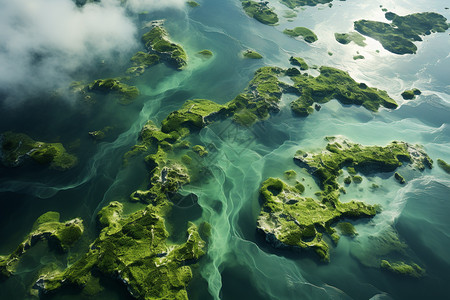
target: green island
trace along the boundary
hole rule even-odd
[[[139,51],[130,59],[133,65],[133,66],[129,68],[126,72],[128,74],[133,74],[137,76],[138,76],[144,73],[147,68],[160,62],[160,58],[159,56],[155,54],[151,54],[140,51]]]
[[[100,130],[97,130],[88,132],[88,135],[95,141],[100,141],[106,138],[107,134],[114,128],[110,126],[107,126]]]
[[[347,72],[329,67],[323,66],[319,68],[320,75],[314,77],[305,73],[296,75],[290,77],[294,83],[294,87],[301,96],[296,100],[291,103],[291,108],[298,116],[307,116],[315,110],[312,105],[316,102],[322,104],[336,98],[341,104],[350,104],[361,105],[368,110],[376,112],[381,105],[394,110],[398,105],[385,91],[370,87],[363,83],[358,83],[353,80]]]
[[[199,50],[198,54],[204,57],[208,58],[213,56],[213,52],[209,50],[205,49],[200,51]]]
[[[359,55],[354,55],[353,58],[353,60],[365,59],[366,58],[362,55],[361,55],[357,54]]]
[[[64,270],[47,271],[39,277],[33,288],[38,290],[42,294],[53,292],[63,287],[70,287],[92,296],[102,290],[99,280],[99,276],[106,276],[117,280],[125,284],[130,294],[139,299],[188,299],[186,287],[192,276],[192,270],[190,266],[203,255],[206,244],[201,238],[197,228],[192,222],[188,224],[186,243],[180,244],[172,244],[167,241],[169,235],[165,227],[163,216],[168,209],[168,203],[161,203],[156,206],[151,205],[127,216],[123,216],[123,205],[118,202],[112,202],[107,206],[102,208],[98,214],[98,224],[102,228],[98,238],[90,246],[88,252],[77,261]]]
[[[306,62],[305,62],[303,58],[297,57],[295,57],[291,56],[289,60],[292,65],[295,65],[300,67],[300,70],[308,70],[309,68],[309,67]]]
[[[71,154],[69,154],[61,143],[48,143],[34,140],[27,135],[22,133],[6,132],[0,135],[0,159],[3,165],[9,167],[16,167],[22,165],[26,159],[30,158],[34,161],[42,165],[48,165],[50,168],[58,170],[69,170],[77,164],[77,157]]]
[[[336,244],[339,240],[339,232],[343,235],[356,236],[356,232],[352,225],[342,220],[351,220],[375,216],[379,210],[379,206],[369,205],[358,201],[340,202],[339,197],[344,188],[337,182],[344,168],[353,168],[352,172],[359,172],[365,175],[380,172],[393,172],[404,163],[409,163],[413,169],[422,170],[432,167],[432,161],[420,146],[401,142],[393,142],[385,147],[373,146],[363,146],[339,137],[326,137],[328,143],[325,150],[314,154],[298,150],[293,159],[300,167],[305,168],[317,182],[322,191],[316,193],[320,200],[301,196],[302,190],[297,188],[299,181],[292,187],[278,178],[270,178],[263,182],[260,191],[262,205],[260,214],[257,221],[257,229],[264,234],[266,241],[276,248],[284,248],[296,250],[310,250],[317,254],[322,261],[330,261],[330,246],[325,234]]]
[[[355,21],[354,26],[355,30],[364,35],[372,38],[380,42],[385,49],[395,54],[415,54],[417,50],[417,46],[413,42],[423,41],[420,36],[429,35],[433,32],[445,32],[449,26],[446,18],[439,14],[431,12],[417,13],[404,16],[400,16],[388,11],[385,15],[386,19],[391,21],[391,23],[386,23],[375,21],[363,20]]]
[[[263,57],[262,55],[257,52],[253,50],[248,49],[244,51],[242,55],[243,55],[244,58],[255,59],[262,59]]]
[[[50,211],[40,216],[34,223],[31,231],[24,240],[11,254],[4,256],[0,256],[0,281],[5,279],[14,274],[22,256],[26,254],[26,252],[40,241],[47,241],[50,249],[60,252],[66,252],[80,237],[83,233],[84,227],[81,219],[77,218],[63,223],[61,222],[59,213]]]
[[[120,78],[110,78],[106,79],[98,79],[87,85],[85,89],[91,93],[101,93],[105,94],[112,93],[119,95],[119,100],[118,100],[120,104],[126,105],[134,101],[138,97],[140,92],[136,86],[133,86],[123,83]]]
[[[313,43],[314,42],[318,39],[315,33],[309,29],[305,27],[296,27],[292,29],[285,29],[283,32],[283,33],[292,37],[295,37],[302,36],[305,41],[309,43]]]
[[[446,163],[445,161],[441,159],[437,159],[437,163],[440,168],[448,174],[450,174],[450,164]]]
[[[251,17],[264,24],[271,25],[277,24],[279,20],[277,15],[272,9],[268,7],[268,2],[260,1],[262,2],[250,1],[242,1],[242,6],[246,14]]]
[[[187,64],[187,57],[186,53],[183,48],[179,45],[171,42],[168,38],[168,33],[162,26],[156,25],[148,32],[142,36],[142,41],[150,54],[154,54],[158,56],[162,60],[179,70],[183,69]]]
[[[334,0],[280,0],[281,3],[292,9],[303,6],[315,6],[319,4],[326,4],[331,2]]]
[[[412,276],[410,277],[418,278],[423,277],[425,273],[425,270],[418,265],[414,263],[410,265],[403,262],[390,263],[390,262],[386,260],[382,260],[380,264],[381,268],[396,274],[403,275]]]
[[[340,43],[345,45],[351,43],[349,42],[353,42],[359,46],[363,47],[366,46],[366,43],[364,42],[366,38],[360,34],[356,32],[352,32],[348,33],[334,33],[336,41]]]
[[[421,91],[419,89],[415,88],[410,90],[406,90],[400,95],[406,100],[410,100],[415,99],[415,97],[421,94]]]
[[[187,1],[186,3],[189,7],[194,8],[200,6],[200,4],[194,1]]]

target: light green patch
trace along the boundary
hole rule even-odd
[[[262,59],[263,57],[262,55],[255,51],[248,49],[243,52],[243,56],[246,58],[253,59]]]
[[[318,39],[315,33],[309,29],[305,27],[296,27],[292,29],[286,29],[282,32],[285,34],[294,37],[302,36],[305,41],[309,43],[313,43],[314,42]]]
[[[345,45],[351,43],[349,42],[353,42],[359,46],[363,47],[367,45],[366,44],[364,41],[366,40],[366,38],[357,32],[352,32],[348,33],[335,33],[335,39],[340,43]]]

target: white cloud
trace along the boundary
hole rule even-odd
[[[70,74],[86,66],[91,66],[93,63],[123,55],[138,44],[137,29],[119,0],[103,0],[99,3],[92,3],[78,8],[72,0],[0,0],[0,90],[17,98],[22,98],[38,90],[51,90],[68,84],[72,79]],[[181,7],[182,0],[130,0],[126,5],[133,10],[152,10],[169,7]]]

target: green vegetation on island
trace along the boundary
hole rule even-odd
[[[400,184],[405,184],[406,182],[403,176],[397,172],[395,172],[394,177]]]
[[[120,96],[119,103],[125,105],[129,104],[135,100],[139,95],[140,93],[137,87],[126,84],[122,82],[120,78],[110,78],[106,79],[98,79],[87,85],[85,89],[88,92],[106,93],[105,94],[111,93],[115,93]]]
[[[386,260],[382,260],[380,266],[381,268],[389,271],[396,274],[408,276],[412,277],[417,278],[423,277],[425,273],[425,270],[419,266],[417,264],[413,263],[410,265],[403,262],[390,263],[390,262]]]
[[[189,7],[194,8],[200,6],[200,4],[194,1],[188,1],[186,2]]]
[[[353,80],[347,72],[334,68],[322,66],[319,70],[321,75],[315,77],[305,74],[290,76],[294,83],[294,87],[301,96],[296,100],[291,103],[291,109],[297,114],[301,116],[306,116],[312,113],[314,110],[312,105],[316,102],[322,104],[336,98],[341,104],[350,104],[361,105],[368,110],[376,112],[381,105],[387,108],[396,108],[398,105],[385,91],[370,87],[363,83],[358,83]]]
[[[262,59],[263,57],[262,55],[255,51],[248,49],[243,52],[243,56],[246,58],[253,59]]]
[[[441,159],[437,159],[437,162],[438,166],[448,174],[450,174],[450,164],[446,163],[445,161]]]
[[[62,170],[66,170],[74,167],[77,163],[77,158],[73,155],[69,154],[61,143],[48,143],[34,140],[27,135],[22,133],[6,132],[0,135],[0,159],[3,165],[10,167],[14,167],[22,165],[25,159],[29,158],[38,163],[44,165],[49,165],[51,169]]]
[[[292,9],[303,6],[315,6],[319,4],[326,4],[331,2],[334,0],[280,0],[281,3]]]
[[[204,57],[207,57],[208,58],[213,56],[213,52],[209,50],[205,49],[200,51],[199,50],[198,54]]]
[[[357,54],[359,55],[354,55],[353,58],[353,60],[365,59],[366,58],[362,55],[361,55]]]
[[[299,57],[295,57],[291,56],[289,60],[292,65],[296,65],[300,67],[300,70],[308,70],[309,68],[307,64],[304,60],[304,59]]]
[[[102,229],[98,237],[91,245],[87,253],[63,271],[57,270],[46,272],[40,276],[34,287],[42,293],[48,293],[63,287],[70,287],[82,291],[89,288],[89,293],[94,295],[96,290],[101,290],[98,279],[99,274],[118,280],[125,284],[130,294],[139,299],[188,299],[186,287],[192,277],[192,270],[189,264],[199,259],[205,252],[206,243],[201,238],[196,226],[192,223],[188,224],[186,243],[176,245],[168,243],[167,239],[169,235],[166,229],[163,216],[167,210],[167,203],[155,206],[151,205],[128,216],[123,216],[123,205],[117,202],[113,202],[98,212],[98,221]]]
[[[415,99],[415,97],[421,94],[421,91],[419,89],[415,88],[410,90],[406,90],[400,95],[406,100],[410,100]]]
[[[155,54],[151,54],[140,51],[139,50],[131,59],[131,63],[132,61],[133,66],[129,68],[126,72],[126,73],[131,74],[138,76],[144,73],[147,68],[160,62],[160,60],[159,56]]]
[[[60,252],[64,252],[78,240],[83,233],[84,229],[82,222],[82,220],[77,218],[63,223],[59,222],[60,215],[56,212],[47,212],[39,217],[35,222],[31,231],[22,243],[18,246],[14,252],[6,256],[0,256],[0,280],[7,278],[14,274],[22,256],[32,247],[42,240],[47,241],[50,248]]]
[[[314,42],[318,39],[315,33],[309,29],[305,27],[296,27],[292,29],[285,29],[283,32],[283,33],[292,37],[295,37],[302,36],[305,41],[309,43],[313,43]]]
[[[348,33],[334,33],[336,41],[340,43],[345,45],[351,43],[349,42],[353,42],[359,46],[363,47],[366,46],[366,43],[364,42],[366,38],[360,34],[356,32],[352,32]]]
[[[420,146],[415,146],[402,142],[393,142],[385,147],[373,146],[364,146],[352,143],[344,139],[335,137],[329,137],[326,150],[313,154],[298,150],[293,160],[301,167],[304,167],[315,179],[322,190],[316,194],[321,198],[317,200],[300,196],[301,192],[296,187],[290,186],[279,179],[270,178],[263,182],[260,192],[263,201],[261,210],[256,227],[265,234],[266,241],[276,248],[309,249],[315,252],[323,261],[329,261],[330,256],[329,245],[324,237],[325,232],[336,244],[339,239],[337,232],[333,225],[344,218],[351,219],[366,217],[372,217],[377,213],[378,207],[361,202],[353,201],[343,203],[338,200],[342,189],[338,182],[338,178],[343,173],[342,168],[352,168],[363,174],[371,174],[379,172],[393,172],[404,163],[410,163],[414,169],[422,170],[426,167],[431,168],[432,161]],[[353,236],[357,234],[352,225],[344,223],[336,226],[342,234]]]
[[[446,18],[439,14],[430,12],[418,13],[402,16],[397,15],[388,11],[385,15],[386,19],[391,20],[391,24],[375,21],[363,20],[355,21],[354,26],[355,30],[364,35],[378,40],[386,50],[396,54],[415,54],[417,50],[416,45],[412,42],[422,41],[421,36],[428,35],[434,32],[445,32],[449,27]]]
[[[166,62],[177,69],[180,70],[187,65],[187,56],[183,48],[179,45],[171,42],[168,38],[168,34],[165,29],[161,26],[155,25],[149,32],[145,33],[142,37],[142,41],[147,49],[149,53],[158,55],[160,59]]]
[[[271,25],[277,24],[279,20],[277,15],[272,9],[267,6],[269,2],[265,1],[258,2],[254,1],[242,1],[242,6],[247,15],[251,17],[264,24]]]

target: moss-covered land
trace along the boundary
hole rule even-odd
[[[363,20],[355,21],[354,26],[355,30],[364,35],[378,40],[386,50],[396,54],[414,54],[417,50],[417,46],[412,42],[422,41],[421,36],[428,35],[434,32],[445,32],[449,26],[445,17],[439,14],[431,12],[417,13],[404,16],[400,16],[388,11],[385,16],[392,23],[386,23],[375,21]]]
[[[425,275],[425,270],[419,266],[417,264],[413,263],[410,265],[403,262],[399,262],[391,263],[390,262],[386,260],[382,260],[380,266],[381,268],[389,271],[396,274],[410,276],[410,277],[419,278]]]
[[[277,24],[279,20],[277,15],[272,9],[267,6],[268,2],[262,2],[264,1],[259,2],[253,1],[242,1],[242,6],[247,15],[251,17],[264,24],[271,25]]]
[[[313,251],[319,256],[321,260],[329,261],[330,257],[330,247],[323,234],[337,235],[336,230],[331,226],[343,218],[352,218],[371,217],[376,214],[376,210],[374,206],[354,201],[346,203],[342,203],[337,201],[334,204],[321,202],[314,199],[301,197],[299,192],[295,187],[291,186],[276,178],[269,178],[262,185],[260,192],[263,203],[257,224],[258,229],[264,233],[267,241],[276,248],[309,249]]]
[[[295,88],[301,97],[291,103],[291,107],[294,112],[301,116],[306,116],[312,113],[314,110],[312,105],[316,102],[319,103],[326,103],[332,99],[336,99],[343,104],[350,104],[361,105],[371,111],[377,111],[381,105],[387,108],[395,108],[398,106],[394,100],[388,96],[385,91],[370,87],[363,83],[358,83],[353,80],[347,72],[334,68],[322,66],[320,69],[320,75],[316,77],[306,74],[291,76]]]
[[[139,50],[131,59],[131,63],[132,61],[133,66],[129,68],[126,72],[126,73],[131,74],[138,76],[144,73],[147,68],[160,62],[160,57],[156,54],[151,54],[140,51]]]
[[[192,271],[189,265],[197,260],[203,255],[206,244],[201,238],[195,225],[189,222],[186,242],[179,245],[170,244],[167,240],[169,235],[165,227],[163,216],[167,210],[167,203],[156,206],[150,205],[144,209],[127,216],[122,216],[122,205],[117,202],[112,202],[98,213],[99,223],[102,229],[98,238],[91,244],[87,253],[80,259],[63,271],[55,271],[42,274],[34,286],[43,293],[54,291],[62,287],[70,287],[82,290],[88,288],[92,289],[91,285],[98,285],[97,275],[101,274],[118,280],[126,285],[129,292],[138,299],[188,299],[186,287],[192,276]]]
[[[281,3],[292,9],[297,7],[304,6],[315,6],[319,4],[324,4],[332,2],[334,0],[280,0]]]
[[[353,60],[365,59],[366,58],[362,55],[354,55],[353,58]]]
[[[134,101],[139,95],[139,91],[137,87],[129,85],[124,83],[122,78],[109,78],[107,79],[98,79],[87,85],[85,87],[86,92],[91,93],[102,93],[104,94],[113,93],[119,96],[119,103],[126,105]]]
[[[262,59],[263,57],[262,55],[257,52],[253,50],[248,49],[243,52],[243,56],[246,58],[253,59]]]
[[[421,94],[421,91],[419,89],[415,88],[410,90],[406,90],[400,95],[406,100],[410,100],[415,99],[416,96]]]
[[[77,163],[77,158],[73,155],[69,154],[61,143],[48,143],[37,141],[35,141],[27,135],[22,133],[6,132],[0,135],[0,158],[3,165],[10,167],[20,166],[26,159],[30,158],[34,161],[40,164],[49,166],[54,169],[61,170],[66,170],[74,167]]]
[[[340,43],[345,45],[351,43],[349,42],[353,42],[359,46],[363,47],[366,46],[366,43],[364,42],[366,38],[360,34],[356,32],[352,32],[348,33],[335,33],[335,39]]]
[[[190,7],[194,8],[200,6],[200,4],[194,1],[187,1],[186,4]]]
[[[199,50],[198,54],[204,57],[209,58],[213,56],[213,52],[209,50],[205,49],[200,51]]]
[[[342,168],[352,168],[363,174],[382,172],[393,172],[405,162],[411,163],[413,167],[422,170],[426,167],[431,168],[432,162],[428,156],[420,147],[401,142],[393,142],[385,147],[373,146],[364,146],[352,143],[342,138],[328,137],[328,143],[325,150],[315,154],[310,154],[299,150],[293,159],[296,163],[307,170],[316,180],[322,191],[315,194],[321,199],[304,198],[300,196],[302,190],[297,188],[298,183],[294,186],[290,186],[279,179],[269,178],[261,185],[260,194],[263,202],[258,222],[257,228],[264,233],[267,241],[275,247],[280,248],[307,249],[313,250],[324,262],[329,260],[329,245],[324,235],[328,234],[330,239],[335,243],[340,239],[336,229],[331,226],[345,218],[351,219],[374,216],[377,212],[377,207],[356,201],[341,203],[339,198],[342,187],[338,184],[338,177],[343,173]],[[352,225],[347,222],[342,222],[336,226],[340,234],[354,236],[356,232]]]
[[[308,70],[309,68],[309,67],[306,62],[305,62],[303,58],[297,57],[295,57],[291,56],[289,60],[292,65],[296,65],[300,67],[300,70]]]
[[[292,29],[286,29],[282,32],[285,34],[294,37],[302,36],[305,41],[309,43],[313,43],[314,42],[318,39],[315,33],[309,29],[305,27],[296,27]]]
[[[6,256],[0,256],[0,279],[4,279],[14,274],[16,268],[19,263],[22,256],[33,246],[40,241],[47,241],[50,248],[59,251],[65,251],[78,240],[83,233],[84,229],[82,222],[82,220],[77,218],[63,223],[59,222],[59,213],[55,212],[47,212],[37,219],[34,224],[31,232],[17,248],[14,252]]]
[[[278,77],[284,75],[284,70],[276,67],[262,67],[255,72],[255,76],[250,82],[246,89],[234,99],[227,104],[228,112],[233,115],[233,120],[242,125],[249,126],[256,122],[256,121],[266,119],[269,115],[270,112],[275,112],[279,111],[278,104],[284,91],[290,88],[288,85],[278,80]]]
[[[161,26],[154,26],[149,32],[145,33],[142,37],[142,41],[146,47],[149,53],[157,55],[162,60],[166,61],[170,65],[180,70],[187,65],[187,57],[186,53],[183,48],[179,45],[171,42],[168,38],[168,34],[165,29]]]
[[[450,174],[450,164],[446,163],[445,161],[441,159],[437,159],[437,162],[438,166],[448,174]]]

